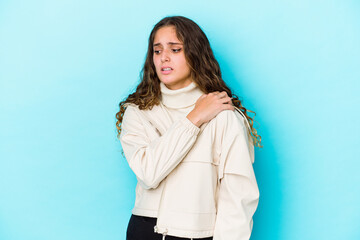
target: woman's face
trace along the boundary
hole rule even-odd
[[[170,89],[174,90],[182,88],[188,86],[192,81],[190,74],[190,69],[185,58],[183,43],[177,38],[176,33],[175,27],[171,26],[166,26],[157,30],[155,35],[153,48],[154,50],[153,56],[153,60],[156,70],[157,75],[161,81]]]

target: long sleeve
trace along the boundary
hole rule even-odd
[[[151,140],[147,134],[147,130],[144,125],[143,121],[144,121],[134,107],[129,106],[124,113],[122,125],[122,131],[120,135],[120,139],[123,150],[130,167],[135,174],[139,182],[145,189],[156,188],[163,179],[179,164],[195,143],[200,129],[188,119],[184,117],[174,122],[163,135]]]
[[[223,135],[223,142],[221,148],[219,176],[220,180],[217,207],[217,214],[214,232],[214,240],[249,240],[252,230],[253,222],[252,218],[258,205],[259,197],[259,192],[255,176],[252,165],[253,161],[252,155],[253,145],[249,142],[247,130],[244,124],[245,122],[233,117],[229,119],[228,126]]]

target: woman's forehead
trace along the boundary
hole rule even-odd
[[[159,43],[164,44],[181,44],[182,42],[178,39],[175,27],[173,26],[167,26],[159,29],[157,31],[154,38],[154,46],[157,45],[159,45]]]

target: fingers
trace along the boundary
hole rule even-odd
[[[200,96],[199,99],[205,98],[207,95],[208,94],[204,94]]]
[[[234,103],[233,105],[232,98],[228,97],[226,97],[221,99],[223,104],[222,105],[223,109],[226,110],[235,110]]]
[[[228,110],[235,110],[235,107],[233,105],[229,104],[225,104],[225,109]]]
[[[220,99],[220,102],[223,103],[227,103],[232,104],[232,98],[231,98],[227,96],[225,97]]]
[[[228,97],[228,95],[226,91],[218,92],[220,91],[217,91],[209,93],[209,94],[215,95],[219,98],[221,99],[222,98]]]
[[[230,101],[226,102],[223,104],[222,103],[222,108],[225,110],[235,110],[234,103],[233,105],[231,98]]]
[[[209,93],[209,95],[215,95],[220,101],[223,105],[229,105],[229,106],[225,106],[226,108],[233,109],[234,109],[234,104],[233,106],[232,98],[228,96],[226,91],[218,92],[220,91],[217,91]],[[230,108],[228,107],[230,106]]]
[[[218,92],[220,91],[216,91],[206,94],[202,95],[200,98],[210,97],[211,98],[215,100],[216,99],[217,99],[216,102],[222,104],[220,105],[224,105],[220,107],[222,108],[225,109],[234,109],[234,104],[233,106],[232,98],[228,96],[227,92],[226,91]]]

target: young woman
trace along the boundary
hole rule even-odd
[[[147,54],[142,73],[142,80],[135,91],[120,103],[120,111],[116,114],[118,134],[126,158],[138,181],[136,189],[136,199],[127,230],[127,240],[184,239],[244,240],[250,238],[253,223],[252,217],[258,205],[259,193],[252,165],[254,158],[254,146],[260,146],[261,138],[253,127],[253,119],[247,114],[248,110],[244,108],[237,96],[233,94],[222,79],[219,65],[214,56],[207,37],[197,24],[187,18],[180,16],[164,17],[155,25],[150,35]]]

